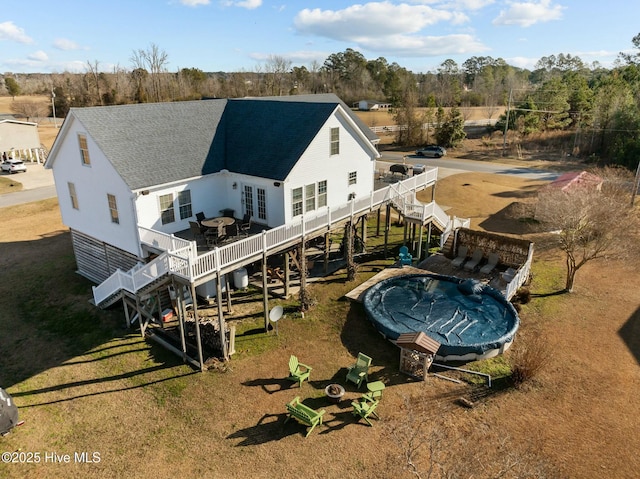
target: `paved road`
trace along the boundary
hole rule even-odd
[[[510,175],[514,175],[526,178],[551,181],[558,177],[559,173],[551,171],[505,164],[490,162],[484,162],[447,157],[439,159],[431,158],[425,158],[411,154],[407,155],[400,152],[382,152],[382,157],[377,162],[377,169],[388,169],[389,165],[395,163],[403,163],[403,159],[407,164],[424,165],[439,168],[439,177],[444,177],[453,174],[465,172],[477,172]]]
[[[42,165],[35,163],[27,163],[27,172],[10,175],[6,173],[2,173],[2,177],[22,184],[24,189],[11,193],[0,195],[0,208],[47,199],[56,196],[56,192],[54,184],[53,175],[51,170],[45,170]]]

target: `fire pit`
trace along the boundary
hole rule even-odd
[[[344,387],[338,384],[329,384],[325,389],[325,394],[332,402],[337,403],[341,400],[342,396],[346,393]]]

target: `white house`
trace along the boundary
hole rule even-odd
[[[321,95],[209,100],[71,109],[54,143],[45,166],[53,171],[63,221],[70,229],[79,272],[93,281],[102,282],[117,269],[126,270],[149,257],[139,233],[144,228],[171,235],[188,228],[198,211],[208,217],[219,216],[222,209],[233,209],[238,219],[248,212],[254,222],[269,228],[287,224],[302,215],[345,204],[349,199],[368,196],[372,193],[378,139],[336,95]]]
[[[40,140],[37,123],[20,121],[9,119],[0,119],[0,157],[17,159],[20,158],[40,163],[40,159],[44,157]]]

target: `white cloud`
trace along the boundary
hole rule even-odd
[[[342,41],[353,41],[365,38],[375,39],[381,36],[396,35],[404,35],[418,32],[424,28],[440,22],[460,23],[468,20],[465,14],[441,10],[437,10],[425,5],[393,4],[385,0],[384,2],[373,2],[361,5],[357,4],[342,10],[305,9],[299,12],[294,20],[294,27],[301,33],[316,35]]]
[[[19,43],[28,44],[34,43],[33,39],[27,35],[22,28],[17,27],[12,21],[7,21],[0,24],[0,40],[5,40],[14,41]]]
[[[224,0],[220,3],[224,6],[228,6],[229,7],[233,6],[237,7],[244,8],[251,10],[255,9],[261,6],[264,0]]]
[[[40,50],[35,52],[28,55],[27,58],[34,61],[41,62],[46,62],[49,58],[47,54],[44,51]]]
[[[545,22],[553,20],[559,20],[562,16],[562,12],[566,7],[559,5],[552,5],[551,0],[541,0],[538,2],[527,2],[519,3],[510,1],[508,10],[501,10],[500,15],[493,20],[493,25],[515,25],[523,27],[528,27],[540,22]]]
[[[322,64],[331,53],[330,52],[310,51],[297,51],[293,52],[289,52],[278,54],[276,55],[290,61],[295,65],[305,64],[306,65],[311,64],[314,60]],[[249,55],[253,60],[264,62],[268,61],[270,57],[275,55],[272,53],[260,53],[256,52]]]
[[[419,34],[425,29],[439,22],[446,22],[456,24],[467,22],[469,18],[462,13],[436,9],[423,5],[393,4],[387,1],[351,6],[342,10],[305,9],[299,12],[294,21],[294,25],[299,33],[310,34],[339,41],[355,44],[364,49],[388,56],[416,57],[473,53],[488,50],[483,44],[467,34],[456,34],[440,36]]]
[[[495,3],[495,0],[450,0],[446,1],[442,0],[410,0],[410,3],[425,5],[434,5],[436,4],[442,8],[447,9],[470,10],[478,10],[488,5]]]
[[[180,0],[180,3],[187,6],[193,7],[201,5],[208,5],[210,2],[210,0]]]
[[[80,46],[76,43],[70,40],[62,38],[54,39],[53,46],[56,48],[60,50],[68,51],[73,50],[79,50]]]

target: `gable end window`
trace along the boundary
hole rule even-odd
[[[348,177],[348,185],[352,185],[357,183],[357,171],[353,171],[355,172],[349,172]]]
[[[68,189],[70,197],[72,207],[77,210],[79,210],[78,200],[74,183],[68,182]]]
[[[87,138],[85,134],[78,134],[78,138],[82,164],[89,167],[91,163],[89,153],[88,147]]]
[[[112,223],[120,224],[119,223],[119,218],[117,206],[117,203],[115,195],[109,194],[107,194],[108,204]]]
[[[339,154],[340,150],[339,146],[339,129],[340,128],[336,127],[335,128],[331,128],[330,135],[330,155],[335,155]]]
[[[173,194],[168,194],[159,196],[161,219],[163,225],[175,222],[175,215],[173,198]]]

